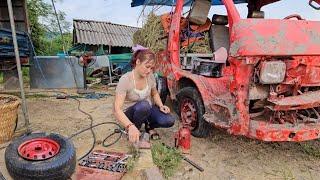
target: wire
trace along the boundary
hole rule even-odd
[[[93,124],[93,117],[88,113],[84,111],[80,108],[81,102],[76,98],[71,98],[78,102],[78,107],[77,107],[79,111],[88,116],[90,120],[90,127],[82,130],[70,136],[68,139],[70,139],[86,131],[90,130],[92,134],[93,140],[92,146],[91,146],[90,150],[78,159],[78,161],[79,161],[85,157],[90,153],[91,153],[95,146],[96,142],[96,135],[94,131],[93,132],[93,128],[104,124],[113,124],[119,127],[117,128],[119,129],[115,129],[114,132],[107,136],[103,141],[103,145],[104,147],[108,147],[118,142],[122,136],[123,132],[124,132],[120,125],[118,123],[112,122],[107,122],[101,123],[94,125]],[[107,140],[108,139],[114,135],[114,134],[118,133],[120,134],[118,138],[113,142],[108,144],[105,144]]]
[[[120,125],[118,123],[112,122],[104,122],[96,124],[91,127],[90,127],[83,129],[80,131],[76,133],[71,135],[71,136],[68,137],[68,139],[71,139],[75,137],[76,136],[80,135],[80,134],[85,132],[93,128],[103,125],[108,124],[112,124],[116,125],[120,128],[122,129]]]
[[[92,127],[93,125],[93,117],[88,113],[84,111],[80,108],[81,104],[80,100],[79,100],[76,98],[71,98],[77,101],[78,103],[78,107],[77,107],[79,111],[88,116],[90,120],[90,128],[92,135],[93,139],[93,143],[90,149],[85,155],[81,156],[78,160],[81,160],[82,159],[90,153],[93,149],[96,142],[96,136],[94,132]]]
[[[109,124],[113,124],[117,126],[118,126],[118,128],[114,130],[114,132],[109,135],[103,140],[103,144],[101,144],[105,147],[108,147],[113,145],[117,143],[121,138],[123,133],[120,125],[114,122],[103,122],[89,127],[82,130],[74,134],[67,138],[70,139],[71,139],[89,130],[93,130],[93,128],[103,125]],[[94,148],[96,141],[95,137],[94,140],[94,142],[91,147],[89,151],[78,159],[78,161],[79,161],[88,155]],[[108,144],[106,144],[106,141],[115,134],[119,134],[119,136],[112,142]]]
[[[123,132],[123,131],[120,125],[118,124],[117,124],[119,128],[120,129],[115,129],[113,133],[112,133],[103,140],[103,144],[101,144],[105,147],[108,147],[112,145],[113,145],[119,141],[122,136]],[[106,143],[107,140],[114,135],[117,134],[118,132],[119,134],[118,138],[111,143],[107,144]]]
[[[119,141],[124,133],[125,133],[124,129],[118,123],[114,122],[106,122],[100,123],[93,125],[93,119],[92,115],[86,112],[80,108],[82,102],[75,97],[69,96],[72,100],[73,99],[78,102],[78,106],[77,107],[78,111],[79,111],[88,116],[90,120],[90,127],[83,129],[80,131],[68,137],[68,141],[69,140],[89,130],[91,131],[93,139],[93,142],[89,151],[79,158],[78,161],[79,161],[85,157],[90,153],[91,153],[95,146],[96,142],[96,135],[94,131],[93,132],[93,128],[103,125],[110,124],[116,125],[117,127],[112,133],[105,138],[104,139],[102,144],[104,147],[108,147],[113,145]],[[106,141],[115,134],[119,134],[119,135],[115,140],[110,143],[106,144]],[[53,92],[62,94],[67,95],[67,93],[60,91],[40,91],[37,93],[42,92]],[[4,146],[0,148],[0,150],[4,149],[8,146]],[[34,92],[30,92],[28,93],[32,93]]]

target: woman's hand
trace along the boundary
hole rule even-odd
[[[159,108],[161,112],[165,113],[166,114],[170,113],[170,108],[164,105]]]
[[[136,127],[135,125],[131,125],[128,129],[128,133],[129,139],[130,142],[135,143],[139,141],[140,133],[140,132]]]

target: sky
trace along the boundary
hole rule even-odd
[[[151,9],[150,7],[145,9],[143,14],[142,12],[143,6],[131,8],[131,0],[63,0],[59,0],[56,4],[56,8],[66,13],[67,21],[72,22],[73,19],[80,19],[93,20],[106,21],[114,23],[141,27],[142,21]],[[316,10],[312,8],[308,5],[309,0],[282,0],[282,1],[271,4],[264,7],[262,9],[265,13],[265,18],[271,18],[280,19],[292,14],[300,14],[304,18],[310,20],[320,21],[320,10]],[[212,6],[209,13],[208,17],[212,17],[213,14],[226,14],[225,6]],[[246,17],[247,11],[246,3],[240,5],[236,5],[242,17]],[[171,10],[171,7],[161,7],[155,14],[161,14]],[[186,12],[189,8],[185,8]],[[50,0],[45,1],[51,2]]]

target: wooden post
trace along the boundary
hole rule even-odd
[[[21,95],[22,101],[22,109],[25,121],[25,128],[26,126],[29,131],[29,118],[28,114],[26,101],[24,89],[23,85],[23,81],[21,68],[20,57],[18,47],[17,39],[16,35],[15,24],[13,14],[12,2],[11,0],[7,0],[8,9],[10,21],[11,28],[13,40],[15,56],[17,66],[19,81]]]

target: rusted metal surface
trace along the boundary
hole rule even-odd
[[[301,20],[290,20],[268,19],[240,19],[232,28],[230,42],[231,40],[230,55],[235,57],[244,56],[264,56],[309,55],[320,55],[320,22]]]
[[[267,98],[269,95],[269,88],[267,86],[257,85],[252,85],[251,87],[250,85],[249,94],[249,98],[250,100],[263,99]]]
[[[320,40],[320,22],[301,20],[240,19],[239,14],[231,0],[223,0],[228,12],[231,47],[227,64],[222,66],[222,77],[218,78],[209,77],[193,74],[189,71],[181,69],[179,50],[180,17],[184,0],[177,0],[177,5],[172,20],[167,51],[158,52],[156,70],[160,75],[166,77],[171,99],[176,100],[176,95],[182,87],[193,86],[200,92],[205,109],[204,119],[217,127],[225,129],[231,134],[245,136],[265,141],[301,141],[319,138],[320,124]],[[283,80],[283,71],[285,71],[284,80],[276,84],[266,81],[262,84],[260,77],[264,73],[277,73]],[[262,64],[269,61],[284,62],[283,67],[273,71],[261,72]],[[271,0],[262,2],[258,7],[276,1]]]
[[[291,59],[286,60],[287,69],[285,82],[282,84],[297,84],[300,86],[320,86],[320,56],[297,56],[295,57],[291,57]]]
[[[181,112],[181,118],[183,125],[190,127],[191,131],[192,130],[197,126],[197,112],[195,103],[190,99],[188,98],[184,98],[186,99],[183,99],[180,105]]]
[[[229,0],[222,0],[222,1],[226,7],[226,8],[228,15],[229,29],[230,33],[232,31],[233,25],[239,21],[240,19],[240,15],[235,6],[234,2]]]
[[[261,121],[257,121],[251,120],[250,125],[250,130],[248,134],[249,137],[254,138],[265,141],[303,141],[315,139],[320,138],[320,124],[301,124],[294,126],[290,124],[274,124],[266,122]]]
[[[272,109],[278,111],[283,110],[291,110],[306,109],[320,106],[320,91],[313,91],[302,94],[303,95],[291,96],[282,98],[271,101],[275,105]]]

